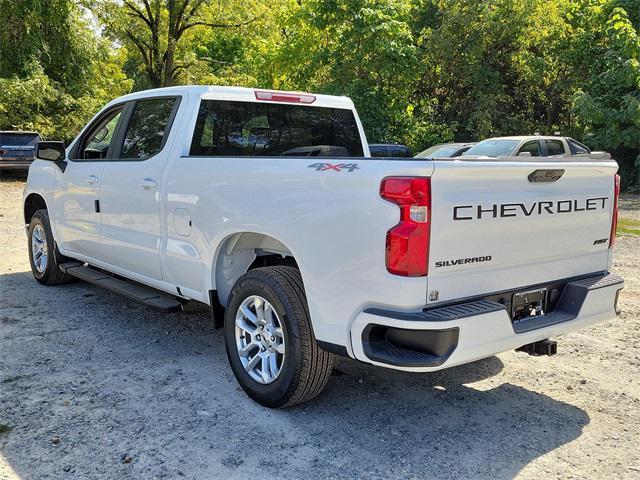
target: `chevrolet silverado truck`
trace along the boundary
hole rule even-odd
[[[288,407],[320,394],[330,375],[335,354],[383,367],[424,373],[470,362],[511,349],[520,349],[534,355],[555,353],[553,337],[614,318],[623,279],[611,272],[619,187],[616,162],[609,158],[503,157],[499,159],[429,158],[371,158],[363,129],[351,100],[343,97],[242,88],[191,86],[137,92],[112,101],[97,114],[66,149],[62,142],[39,142],[24,193],[24,213],[32,275],[43,285],[56,285],[77,277],[164,312],[178,312],[188,300],[207,304],[223,334],[232,372],[248,395],[267,407]]]

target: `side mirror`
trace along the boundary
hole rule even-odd
[[[38,159],[55,162],[59,162],[66,159],[65,145],[63,141],[42,141],[37,143],[35,155]]]
[[[526,152],[522,152],[518,153],[518,156],[521,157],[532,157],[531,152],[525,151]]]

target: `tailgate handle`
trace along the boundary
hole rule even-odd
[[[528,175],[529,182],[536,183],[549,183],[554,182],[560,179],[563,175],[565,171],[564,169],[539,169],[532,172]]]

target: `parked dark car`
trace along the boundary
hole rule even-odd
[[[474,143],[448,143],[444,144],[440,144],[434,145],[416,155],[415,158],[451,158],[460,156],[476,144]]]
[[[35,146],[41,139],[40,135],[36,132],[0,131],[0,170],[28,170],[29,166],[35,158]]]
[[[406,146],[398,144],[370,144],[369,147],[371,157],[412,157],[411,151]]]

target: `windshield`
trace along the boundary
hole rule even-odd
[[[34,146],[40,139],[39,135],[34,133],[0,133],[0,146]]]
[[[454,154],[461,146],[455,145],[435,145],[423,151],[415,156],[419,158],[430,157],[436,157],[447,158]]]
[[[482,156],[493,157],[506,156],[510,155],[513,150],[520,142],[519,140],[502,140],[488,139],[481,142],[469,149],[464,155],[467,156]]]

